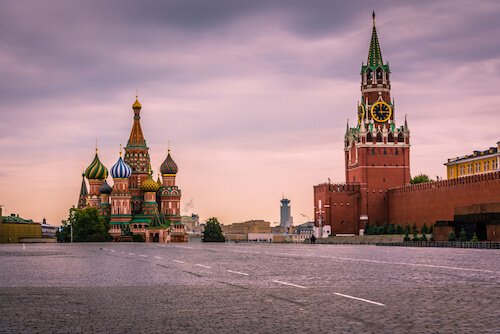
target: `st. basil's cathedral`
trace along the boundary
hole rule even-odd
[[[126,146],[124,159],[121,150],[118,160],[111,168],[111,176],[114,182],[112,187],[107,182],[108,170],[99,159],[97,147],[94,159],[82,175],[82,182],[78,205],[78,208],[92,207],[97,208],[100,215],[109,221],[109,234],[117,241],[130,239],[132,235],[141,235],[146,242],[187,242],[185,227],[181,222],[180,209],[181,191],[175,181],[178,170],[177,165],[172,158],[169,150],[166,158],[160,167],[161,179],[159,174],[157,181],[153,180],[149,151],[142,130],[140,122],[140,114],[142,107],[137,98],[132,107],[134,114],[134,120],[130,136]],[[88,190],[85,178],[90,186]]]

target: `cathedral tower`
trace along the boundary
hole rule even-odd
[[[94,159],[85,171],[85,175],[89,182],[90,188],[89,193],[87,196],[87,206],[98,208],[100,201],[100,194],[99,189],[108,175],[108,171],[104,165],[100,161],[98,155],[98,150],[96,147],[96,151]]]
[[[134,114],[134,121],[130,136],[126,147],[125,148],[125,156],[124,160],[127,165],[131,167],[132,173],[129,184],[130,192],[132,196],[132,213],[136,214],[142,212],[143,194],[141,190],[141,185],[149,176],[149,169],[150,163],[149,148],[147,147],[145,138],[144,138],[140,122],[140,112],[142,107],[137,98],[132,107]]]
[[[79,196],[78,204],[77,208],[82,209],[86,207],[87,203],[88,190],[87,187],[85,180],[85,173],[82,173],[82,179],[81,188]]]
[[[132,174],[132,170],[130,166],[123,161],[120,149],[120,156],[117,162],[111,167],[111,176],[113,177],[114,183],[110,199],[111,205],[110,228],[110,233],[114,236],[120,236],[122,229],[127,227],[132,218],[131,203],[132,197],[129,188],[129,179]]]
[[[180,214],[180,207],[181,191],[176,184],[175,180],[178,169],[177,165],[172,158],[170,154],[170,149],[168,149],[168,153],[166,158],[159,169],[162,174],[163,180],[162,184],[164,185],[160,189],[161,208],[161,212],[165,215],[167,220],[180,222],[181,219]]]

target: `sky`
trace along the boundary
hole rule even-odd
[[[168,140],[178,167],[177,183],[182,190],[182,214],[198,213],[202,220],[215,216],[224,224],[259,218],[278,223],[281,196],[290,198],[295,225],[313,216],[313,185],[328,181],[345,182],[343,142],[347,118],[353,126],[357,116],[356,102],[360,99],[360,67],[367,58],[372,28],[372,10],[376,10],[376,25],[384,60],[390,63],[396,122],[401,125],[406,113],[411,134],[411,174],[446,177],[444,162],[450,158],[495,146],[500,139],[498,128],[500,121],[500,1],[380,1],[274,0],[84,1],[0,1],[0,201],[5,214],[18,213],[23,217],[58,225],[67,217],[69,208],[77,203],[82,170],[92,162],[97,139],[100,159],[108,169],[118,160],[120,144],[126,145],[133,122],[132,106],[137,91],[142,104],[141,121],[155,171],[166,157]]]

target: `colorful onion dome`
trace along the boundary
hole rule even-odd
[[[178,170],[178,168],[176,164],[173,159],[172,160],[170,153],[170,149],[167,156],[167,157],[160,167],[160,170],[162,174],[177,174]]]
[[[144,181],[142,182],[141,186],[141,190],[144,192],[156,192],[160,189],[160,185],[155,181],[153,179],[151,173],[148,178]]]
[[[142,107],[141,103],[138,101],[138,97],[136,95],[136,99],[135,102],[134,102],[132,107],[134,108],[132,109],[141,109]]]
[[[114,178],[128,178],[132,175],[132,170],[130,166],[126,163],[125,163],[120,154],[119,160],[112,166],[111,171],[111,176]]]
[[[96,153],[94,159],[90,165],[89,165],[85,171],[85,175],[89,180],[92,179],[98,179],[103,180],[107,178],[108,172],[107,168],[101,163],[98,157],[97,149],[96,148]]]
[[[111,194],[112,190],[112,187],[108,185],[107,181],[105,179],[103,183],[100,187],[99,190],[99,192],[102,194]]]

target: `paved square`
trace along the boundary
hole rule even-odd
[[[314,333],[500,333],[500,250],[377,247],[373,246],[241,244],[130,244],[101,243],[94,244],[14,245],[0,245],[0,333],[255,333],[309,332]]]

